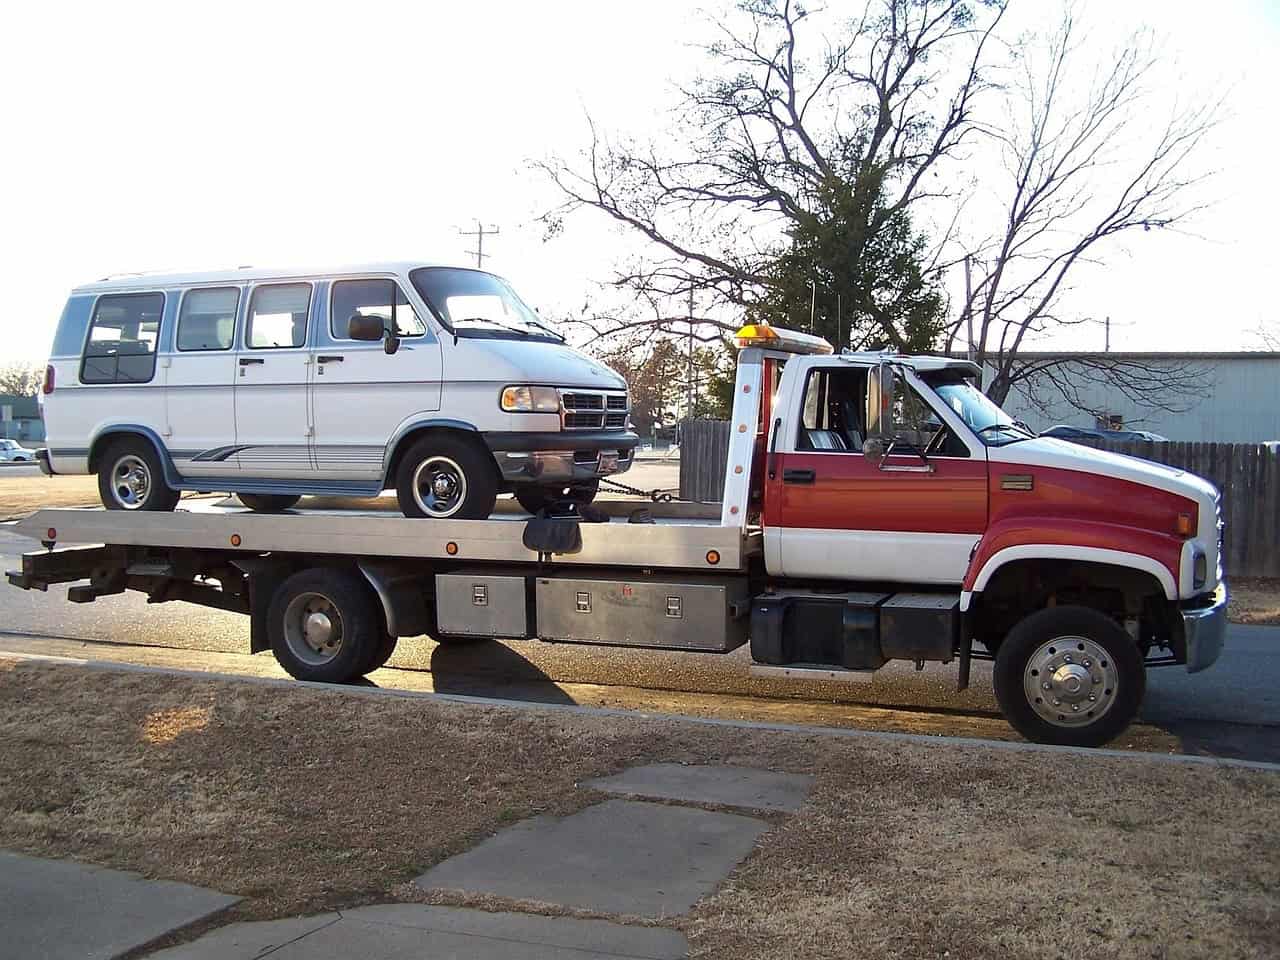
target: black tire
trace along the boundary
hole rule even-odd
[[[173,511],[180,498],[180,492],[167,487],[162,463],[152,444],[140,437],[125,437],[109,443],[98,459],[98,487],[103,506],[110,510]]]
[[[275,513],[290,509],[298,503],[301,497],[297,495],[284,495],[240,493],[236,495],[245,507],[256,512]]]
[[[600,481],[596,480],[583,484],[553,486],[521,485],[515,486],[513,492],[516,499],[528,513],[535,513],[549,504],[559,501],[568,501],[582,505],[592,503],[599,491]]]
[[[1115,620],[1095,610],[1077,605],[1044,609],[1025,618],[1012,629],[999,646],[993,673],[995,694],[1004,716],[1024,737],[1035,742],[1090,747],[1102,746],[1123,732],[1135,718],[1144,698],[1146,677],[1143,656],[1136,643]]]
[[[498,485],[497,470],[491,455],[483,444],[445,433],[427,435],[414,442],[401,459],[396,472],[396,490],[400,508],[404,516],[441,519],[486,519],[492,512],[496,501]],[[441,494],[434,485],[433,477],[437,480],[444,478],[453,485],[447,494]]]
[[[380,645],[374,649],[372,658],[364,673],[372,672],[384,666],[395,651],[398,638],[384,632]]]
[[[312,568],[292,574],[279,585],[268,608],[268,630],[271,648],[278,662],[295,679],[335,683],[347,682],[362,677],[383,647],[385,630],[375,596],[366,582],[355,573],[331,568]],[[322,633],[323,623],[307,623],[314,614],[321,614],[332,632]]]

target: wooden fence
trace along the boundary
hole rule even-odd
[[[1089,443],[1096,447],[1176,467],[1205,478],[1223,493],[1222,513],[1226,524],[1224,563],[1229,576],[1280,577],[1280,456],[1261,445],[1177,442],[1126,441]],[[683,423],[680,469],[680,496],[711,503],[721,501],[729,438],[728,421],[696,420]]]

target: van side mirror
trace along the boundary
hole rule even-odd
[[[382,317],[357,313],[351,316],[348,321],[348,335],[352,340],[367,341],[383,341],[384,352],[389,355],[395,354],[398,350],[400,345],[400,338],[396,336],[392,330],[386,328],[385,322]]]
[[[375,341],[384,339],[384,322],[381,317],[355,313],[348,320],[348,335],[352,340],[367,341]]]
[[[886,445],[892,442],[896,434],[896,426],[893,421],[894,413],[895,375],[891,365],[886,362],[882,362],[869,371],[865,417],[867,440],[877,442],[867,444],[873,448],[882,451]],[[868,456],[881,455],[868,451]]]

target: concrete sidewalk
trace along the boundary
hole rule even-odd
[[[228,924],[191,941],[149,955],[157,960],[258,960],[262,958],[402,960],[420,957],[464,957],[482,960],[573,960],[621,958],[676,960],[689,953],[684,934],[665,925],[715,891],[772,826],[756,812],[775,818],[801,807],[813,782],[810,776],[738,767],[654,763],[584,784],[589,789],[620,795],[561,818],[540,816],[514,825],[426,871],[414,883],[425,891],[449,891],[463,900],[540,904],[537,914],[396,902],[283,920]],[[235,904],[237,898],[213,891],[90,866],[0,853],[0,923],[18,957],[109,960]],[[549,916],[545,913],[585,911],[592,916]]]

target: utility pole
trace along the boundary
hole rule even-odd
[[[475,236],[477,240],[476,249],[465,251],[476,256],[476,265],[478,269],[483,269],[484,249],[484,239],[486,235],[491,236],[499,235],[500,231],[497,226],[486,227],[482,222],[476,219],[476,229],[471,231],[458,230],[459,234],[466,236]]]
[[[812,334],[814,329],[814,323],[816,303],[816,280],[810,280],[811,292],[811,311],[809,329],[808,333]]]
[[[837,298],[837,335],[836,352],[839,353],[843,352],[842,335],[842,293],[838,291]]]
[[[1110,348],[1110,331],[1111,319],[1109,315],[1105,319],[1104,330],[1105,328],[1104,341],[1104,352],[1109,352]]]
[[[687,381],[687,398],[686,419],[692,419],[694,403],[694,296],[693,291],[691,287],[688,292],[688,321],[689,325],[688,338]]]

